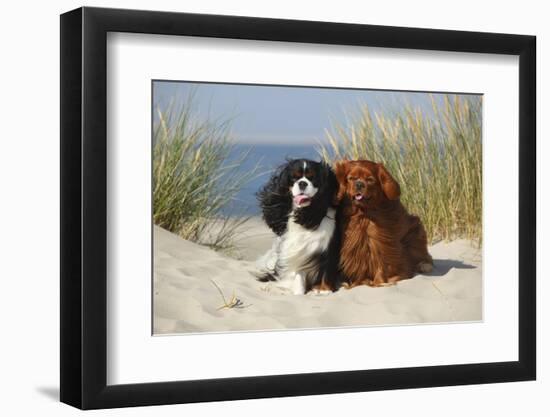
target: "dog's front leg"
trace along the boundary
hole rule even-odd
[[[292,292],[295,295],[305,295],[305,279],[302,274],[291,271],[284,274],[278,282],[277,280],[276,287]]]
[[[292,288],[291,288],[294,295],[304,295],[305,293],[305,277],[301,275],[298,271],[298,273],[295,273],[294,279],[292,283]]]

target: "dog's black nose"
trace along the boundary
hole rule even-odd
[[[307,186],[308,185],[306,181],[301,180],[301,181],[298,182],[299,189],[303,191]]]
[[[362,190],[365,186],[365,185],[362,181],[358,180],[356,181],[355,182],[355,186],[356,190]]]

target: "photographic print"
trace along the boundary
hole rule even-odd
[[[536,380],[536,37],[523,35],[232,16],[84,7],[62,14],[60,30],[61,108],[60,151],[60,401],[82,409],[162,405]],[[325,352],[346,346],[365,346],[376,342],[380,355],[340,355],[337,361],[327,361]],[[292,355],[280,355],[281,346],[293,347]]]
[[[153,80],[152,91],[153,335],[167,335],[215,332],[289,330],[381,325],[400,325],[482,321],[482,94],[405,91]]]

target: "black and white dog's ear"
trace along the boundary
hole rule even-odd
[[[289,194],[290,178],[290,174],[287,163],[277,168],[264,187],[260,189],[257,195],[262,211],[262,216],[267,225],[271,228],[274,233],[280,236],[286,231],[289,214],[292,208],[292,201]]]
[[[338,181],[336,175],[334,171],[329,163],[323,160],[321,163],[323,167],[323,168],[327,174],[327,183],[332,190],[336,191],[338,187]]]
[[[335,173],[329,163],[323,160],[320,163],[324,181],[323,182],[326,189],[324,190],[327,196],[330,196],[331,206],[334,199],[338,189],[338,181],[336,177]]]

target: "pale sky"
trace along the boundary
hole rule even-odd
[[[393,91],[271,86],[154,81],[154,107],[165,108],[172,99],[177,103],[185,103],[192,90],[194,94],[194,110],[198,118],[221,120],[231,119],[232,131],[236,143],[263,144],[299,144],[314,143],[325,138],[324,129],[329,128],[333,120],[346,121],[346,114],[350,115],[359,108],[360,103],[366,104],[374,111],[399,111],[407,103],[419,108],[431,115],[431,102],[428,94],[423,92],[397,92]],[[442,100],[443,94],[435,94],[436,99]],[[475,100],[482,96],[469,96]]]

